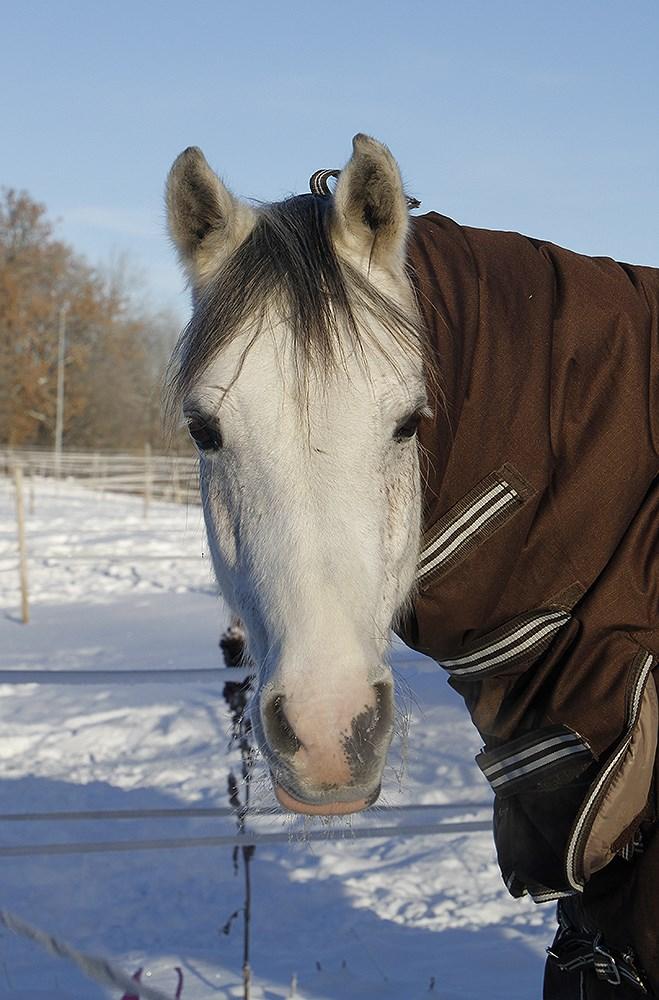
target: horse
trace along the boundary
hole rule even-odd
[[[659,653],[656,623],[657,429],[652,393],[659,326],[659,271],[584,257],[525,236],[468,229],[434,213],[411,218],[398,164],[386,146],[360,133],[345,169],[317,174],[311,192],[257,208],[233,196],[194,146],[185,150],[171,167],[166,193],[169,232],[191,286],[193,311],[173,354],[165,392],[168,414],[181,414],[199,454],[201,499],[214,571],[224,599],[245,625],[249,655],[259,674],[250,720],[282,808],[310,815],[340,815],[366,809],[376,801],[394,728],[394,689],[387,654],[392,626],[409,645],[436,658],[461,693],[486,745],[476,761],[495,791],[495,836],[502,874],[512,894],[559,900],[559,927],[545,975],[545,997],[620,997],[659,989],[659,940],[649,921],[659,874],[655,765],[659,711],[653,670]]]

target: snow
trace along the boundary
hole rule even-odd
[[[553,907],[510,899],[501,881],[489,832],[304,842],[304,830],[349,831],[349,824],[263,816],[249,820],[253,831],[290,831],[290,842],[257,846],[252,867],[253,895],[252,962],[255,1000],[412,1000],[431,997],[446,1000],[525,1000],[541,994],[543,955],[552,935]],[[217,595],[207,557],[200,508],[154,502],[145,520],[140,498],[93,493],[69,481],[34,480],[34,510],[27,515],[32,621],[20,624],[13,488],[0,478],[0,645],[3,668],[71,670],[213,668],[221,664],[217,641],[227,612]],[[60,810],[227,807],[226,776],[237,755],[228,749],[228,720],[219,679],[197,682],[53,686],[0,684],[0,813]],[[131,972],[143,964],[149,983],[174,993],[177,964],[184,972],[183,1000],[242,997],[240,920],[226,936],[221,927],[242,902],[242,876],[234,876],[230,847],[197,847],[49,856],[0,857],[0,905],[92,954],[102,954]],[[447,685],[439,667],[395,643],[392,658],[411,717],[409,738],[394,747],[381,800],[388,805],[459,803],[452,811],[386,813],[353,819],[352,828],[488,818],[488,810],[468,806],[489,801],[489,791],[473,760],[480,743],[461,702]],[[232,817],[30,822],[0,820],[0,846],[209,836],[234,832]],[[72,966],[3,931],[0,935],[0,1000],[95,1000],[116,995],[85,980]],[[256,783],[256,804],[275,808],[267,778],[261,772]]]

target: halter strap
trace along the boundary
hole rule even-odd
[[[330,178],[338,179],[340,175],[341,171],[337,169],[321,169],[313,173],[310,179],[309,184],[310,190],[312,194],[322,197],[331,197],[333,193],[329,186],[329,182]],[[415,209],[419,207],[421,203],[418,199],[406,195],[406,202],[409,210]]]
[[[338,179],[341,171],[337,169],[321,169],[314,172],[311,177],[309,182],[309,186],[312,194],[323,197],[327,197],[332,195],[332,191],[329,186],[329,182],[330,178]]]

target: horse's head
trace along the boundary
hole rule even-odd
[[[365,807],[377,797],[394,721],[392,679],[386,656],[390,626],[413,586],[420,531],[420,483],[415,431],[426,402],[423,359],[415,306],[404,265],[408,212],[398,166],[385,146],[359,135],[332,198],[307,195],[257,209],[236,200],[212,172],[200,151],[191,147],[176,160],[169,177],[167,195],[170,232],[192,283],[194,313],[173,358],[169,397],[183,413],[200,454],[202,501],[214,567],[223,596],[246,625],[249,653],[259,671],[258,692],[252,707],[252,724],[270,768],[277,796],[285,807],[307,813],[348,813]]]

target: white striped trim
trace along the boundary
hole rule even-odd
[[[502,794],[508,794],[529,784],[537,785],[544,773],[563,768],[568,758],[585,758],[592,761],[592,753],[587,743],[575,731],[563,726],[554,726],[526,734],[498,748],[489,751],[483,750],[476,758],[477,764],[495,792]]]
[[[431,561],[419,567],[418,577],[422,578],[436,566],[448,559],[457,549],[502,509],[518,500],[519,494],[507,481],[498,481],[483,496],[469,506],[465,512],[448,526],[444,531],[421,551],[419,559],[420,563],[437,553]],[[486,508],[472,524],[467,523],[485,507]],[[460,530],[465,524],[469,525],[454,538],[455,532]]]
[[[569,842],[566,854],[566,872],[569,883],[576,891],[583,892],[584,884],[578,880],[575,869],[577,844],[589,816],[590,811],[600,792],[624,756],[631,742],[639,711],[642,697],[649,674],[652,670],[654,661],[652,655],[648,653],[642,665],[635,685],[630,708],[627,732],[618,750],[604,769],[596,782],[582,807]]]
[[[518,655],[539,642],[549,634],[559,629],[571,619],[569,613],[562,611],[542,613],[520,626],[515,631],[492,644],[472,653],[450,659],[443,659],[440,664],[459,676],[482,671],[493,665],[504,662]],[[507,650],[497,656],[493,654],[503,649]]]
[[[483,772],[488,779],[503,769],[519,763],[536,754],[554,747],[558,746],[562,743],[574,744],[576,740],[579,744],[579,749],[583,749],[584,745],[576,734],[570,731],[557,735],[534,744],[518,752],[490,764],[482,768]]]
[[[492,499],[504,491],[509,484],[500,482],[496,482],[486,493],[473,503],[467,509],[458,519],[453,522],[435,539],[421,552],[420,559],[425,559],[437,548],[443,544],[455,531],[461,527],[483,507],[489,503]]]
[[[506,887],[512,895],[513,887],[517,879],[514,870],[508,877],[505,882]],[[523,891],[524,896],[528,891],[524,886]]]
[[[532,892],[529,893],[534,902],[539,904],[553,901],[574,895],[574,891],[555,890],[557,891],[550,890],[536,893]]]
[[[577,753],[584,754],[585,748],[583,744],[568,746],[512,770],[506,772],[495,778],[488,778],[493,789],[497,789],[513,780],[548,766],[559,760]]]

